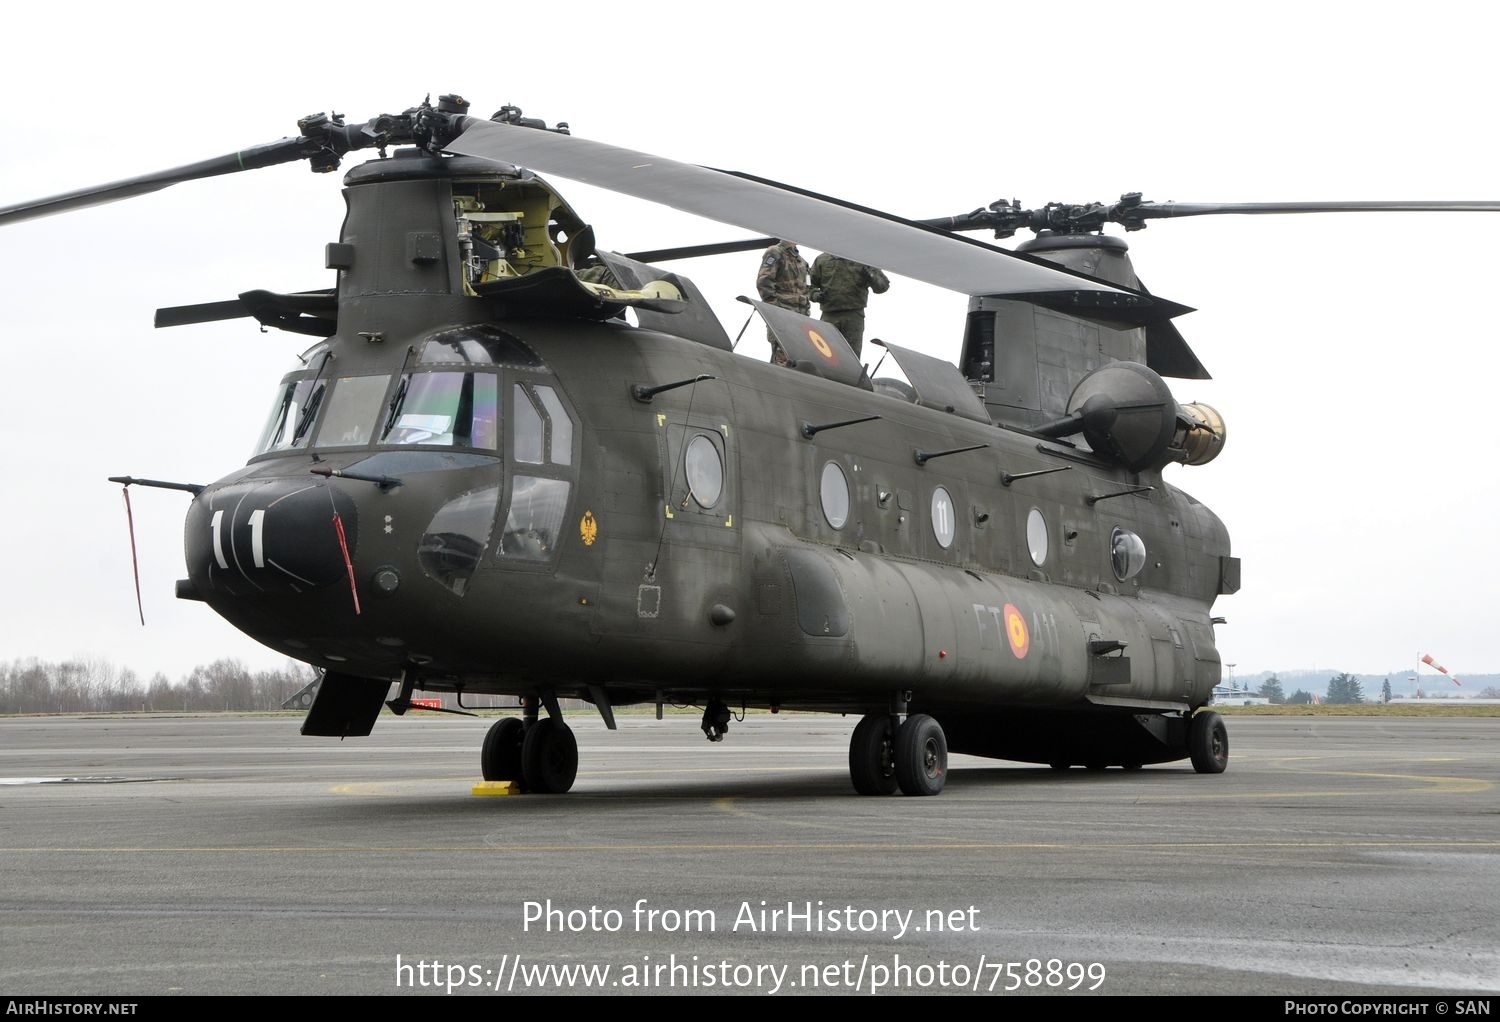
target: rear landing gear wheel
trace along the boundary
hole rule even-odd
[[[908,717],[897,730],[894,737],[895,769],[896,778],[901,791],[908,796],[930,796],[939,794],[943,790],[948,764],[948,754],[945,735],[937,721],[924,714],[915,714]]]
[[[1189,725],[1188,747],[1191,760],[1196,771],[1200,773],[1223,773],[1227,766],[1229,750],[1226,727],[1221,716],[1214,711],[1200,711],[1191,718]]]
[[[849,766],[851,779],[856,792],[861,795],[893,795],[898,789],[894,752],[893,728],[889,714],[870,714],[862,718],[852,734],[849,753]]]
[[[520,755],[525,787],[528,791],[543,794],[562,794],[570,790],[575,780],[578,763],[578,751],[575,736],[562,720],[549,717],[539,720],[526,731]]]
[[[522,745],[525,729],[521,720],[514,717],[505,717],[496,721],[486,733],[481,752],[482,778],[487,781],[522,781]]]

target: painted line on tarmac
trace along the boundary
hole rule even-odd
[[[58,777],[0,777],[0,786],[22,786],[52,784],[113,784],[144,783],[179,779],[167,777],[81,776],[62,776]]]
[[[563,852],[744,851],[890,851],[894,852],[949,851],[1075,851],[1094,852],[1195,850],[1400,849],[1428,850],[1433,849],[1484,850],[1500,848],[1500,840],[1470,841],[1453,840],[1349,841],[1210,841],[1097,843],[1075,842],[797,842],[731,843],[688,842],[508,845],[336,846],[220,846],[0,847],[0,855],[57,854],[285,854],[300,853],[333,854],[388,854],[494,852],[529,854]]]

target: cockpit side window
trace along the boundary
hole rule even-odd
[[[540,400],[547,414],[550,427],[550,440],[549,444],[550,460],[556,465],[571,465],[571,459],[573,426],[570,418],[553,388],[538,384],[535,388],[535,393]]]
[[[256,450],[260,454],[306,446],[310,436],[310,427],[322,397],[326,381],[305,378],[284,381],[276,399]]]
[[[563,535],[562,527],[570,495],[575,425],[557,390],[547,385],[529,381],[514,383],[511,395],[512,417],[510,451],[517,470],[511,475],[505,522],[496,556],[501,563],[539,567],[552,560]]]
[[[516,475],[512,482],[512,491],[498,556],[506,560],[541,561],[550,559],[559,539],[570,488],[568,481],[521,475]]]
[[[514,384],[512,405],[514,413],[513,455],[516,462],[528,464],[542,464],[544,460],[544,446],[545,428],[542,416],[524,387],[520,384]]]
[[[517,383],[513,385],[512,400],[513,418],[512,454],[515,462],[536,465],[549,464],[568,467],[572,462],[573,421],[553,387],[542,384]]]

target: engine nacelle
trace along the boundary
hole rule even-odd
[[[1222,416],[1210,406],[1199,403],[1179,405],[1161,376],[1143,364],[1123,361],[1101,366],[1082,379],[1069,397],[1067,418],[1039,427],[1038,432],[1051,437],[1081,433],[1094,452],[1133,471],[1156,468],[1175,461],[1190,465],[1205,465],[1220,453],[1227,435]]]
[[[1189,465],[1204,465],[1216,458],[1226,442],[1227,432],[1223,417],[1212,407],[1201,402],[1178,406],[1178,430],[1172,442],[1171,448],[1184,452],[1183,463]]]

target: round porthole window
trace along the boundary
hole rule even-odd
[[[836,529],[842,529],[848,520],[850,509],[850,494],[846,476],[840,466],[834,462],[827,462],[822,471],[820,489],[822,511],[829,524]]]
[[[685,454],[685,467],[688,486],[693,499],[703,508],[712,508],[719,501],[723,487],[723,463],[717,447],[709,437],[699,434],[688,443]]]
[[[954,540],[956,523],[953,501],[947,490],[939,486],[933,493],[931,503],[931,517],[933,533],[939,545],[944,549],[948,549]]]
[[[1146,551],[1143,542],[1137,534],[1116,526],[1113,531],[1111,541],[1111,555],[1113,571],[1117,578],[1122,581],[1132,578],[1140,572],[1146,562]]]
[[[1027,540],[1031,558],[1036,566],[1040,567],[1045,564],[1049,550],[1049,540],[1047,524],[1041,511],[1033,507],[1028,514],[1026,532]]]

